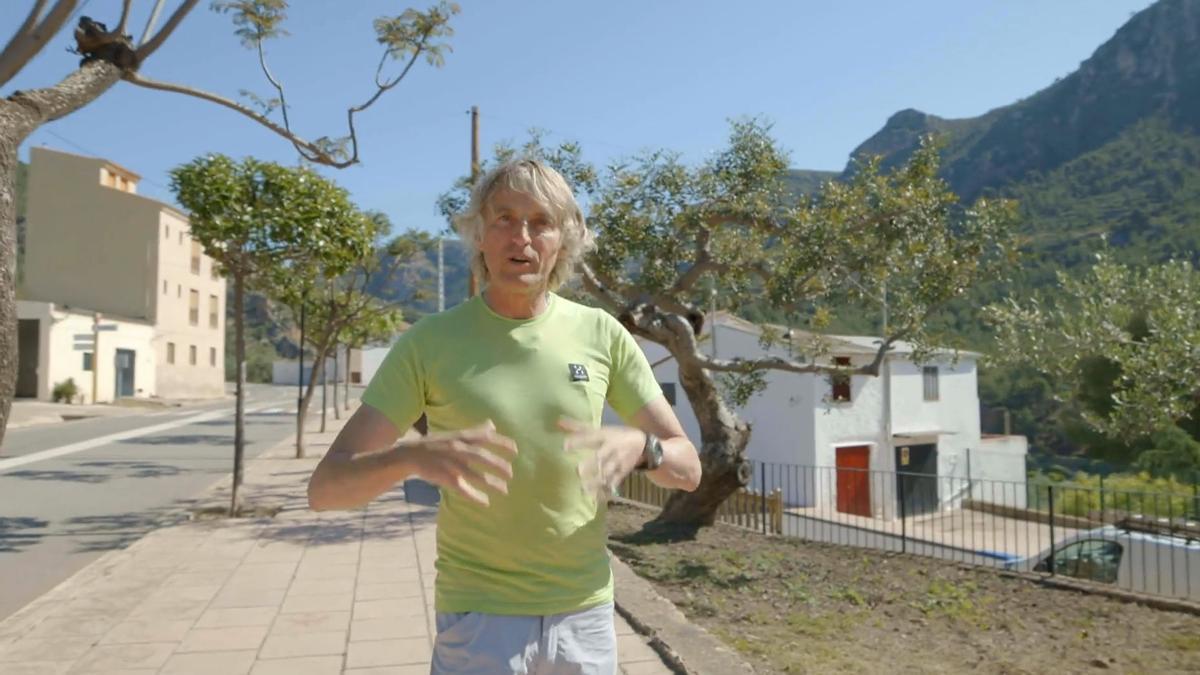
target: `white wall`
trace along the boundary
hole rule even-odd
[[[361,383],[364,385],[369,384],[381,365],[388,352],[390,351],[390,346],[379,346],[375,347],[371,347],[361,350]]]
[[[1026,485],[1027,473],[1026,458],[1028,450],[1028,442],[1024,436],[1012,435],[1008,436],[983,436],[978,450],[972,449],[970,456],[970,474],[972,478],[971,498],[1021,508],[1027,508],[1027,492]]]
[[[272,383],[280,385],[297,385],[297,373],[300,362],[293,360],[275,360],[273,364],[273,372]],[[333,371],[334,365],[332,357],[327,357],[325,361],[325,370],[322,377],[318,377],[317,385],[324,381],[331,383],[335,382]],[[313,364],[310,359],[306,359],[304,366],[304,383],[306,386],[311,375]],[[340,367],[338,381],[342,382],[346,379],[345,360],[343,356]]]
[[[85,402],[92,403],[97,400],[92,391],[93,372],[83,369],[84,350],[74,349],[76,334],[93,334],[93,318],[91,314],[58,309],[53,304],[21,301],[18,308],[20,318],[39,319],[39,349],[38,399],[49,400],[54,386],[70,378],[74,380]],[[102,323],[118,325],[117,331],[101,332],[99,355],[96,361],[100,403],[113,401],[115,392],[115,357],[117,349],[129,349],[135,353],[134,372],[134,397],[145,398],[155,396],[156,366],[153,349],[154,329],[150,324],[106,318]]]

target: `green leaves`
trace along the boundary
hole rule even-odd
[[[373,23],[378,43],[385,47],[390,58],[403,61],[423,54],[427,63],[438,68],[444,64],[444,53],[451,50],[448,44],[436,42],[438,38],[451,37],[455,31],[448,25],[451,17],[459,13],[459,4],[443,0],[423,13],[409,8],[397,16],[376,18]]]
[[[288,4],[287,0],[220,0],[212,2],[211,7],[213,11],[232,15],[234,24],[238,28],[235,32],[241,39],[243,45],[249,48],[255,48],[259,42],[276,37],[289,35],[281,26],[287,15]]]
[[[988,307],[988,318],[996,325],[998,341],[996,359],[1001,362],[1030,364],[1058,384],[1058,397],[1075,402],[1083,419],[1101,433],[1130,442],[1159,434],[1178,423],[1194,419],[1200,408],[1200,273],[1187,262],[1171,262],[1143,269],[1113,263],[1105,252],[1087,273],[1078,277],[1059,273],[1057,290],[1022,301]]]

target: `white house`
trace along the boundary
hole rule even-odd
[[[998,481],[1011,482],[1013,498],[1004,500],[1007,504],[1024,507],[1025,447],[1024,437],[981,437],[976,363],[979,355],[968,352],[937,352],[928,363],[913,363],[911,345],[899,342],[885,360],[880,377],[855,375],[837,382],[827,374],[766,371],[767,387],[736,413],[753,428],[747,454],[755,463],[754,488],[781,489],[789,507],[830,506],[845,514],[890,518],[898,514],[898,497],[904,491],[907,516],[953,506],[966,495],[981,496],[985,486],[994,491]],[[800,361],[800,336],[764,350],[759,326],[724,313],[716,314],[714,340],[706,340],[702,348],[724,359],[776,355]],[[697,443],[700,439],[699,425],[679,383],[676,364],[664,347],[648,342],[641,344],[688,435]],[[857,367],[871,363],[878,348],[879,338],[852,336],[827,336],[830,352],[821,362]],[[616,418],[610,409],[606,413],[609,423]]]

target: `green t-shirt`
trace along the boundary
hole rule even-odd
[[[662,394],[649,364],[633,337],[608,313],[551,295],[546,311],[532,319],[514,320],[495,314],[479,296],[445,312],[423,318],[398,339],[364,393],[362,401],[386,415],[400,429],[407,429],[425,412],[431,433],[465,429],[492,420],[500,433],[514,439],[518,448],[508,495],[491,494],[489,507],[480,507],[444,489],[438,515],[437,610],[443,612],[478,612],[515,615],[549,615],[582,609],[612,600],[612,581],[606,546],[605,504],[585,494],[576,468],[581,455],[565,453],[557,421],[564,416],[598,427],[606,400],[625,420]]]

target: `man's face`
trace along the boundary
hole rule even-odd
[[[479,245],[489,273],[488,285],[505,292],[534,293],[545,289],[562,245],[562,231],[560,225],[554,222],[545,206],[529,194],[502,187],[493,191],[483,211],[485,224]]]

